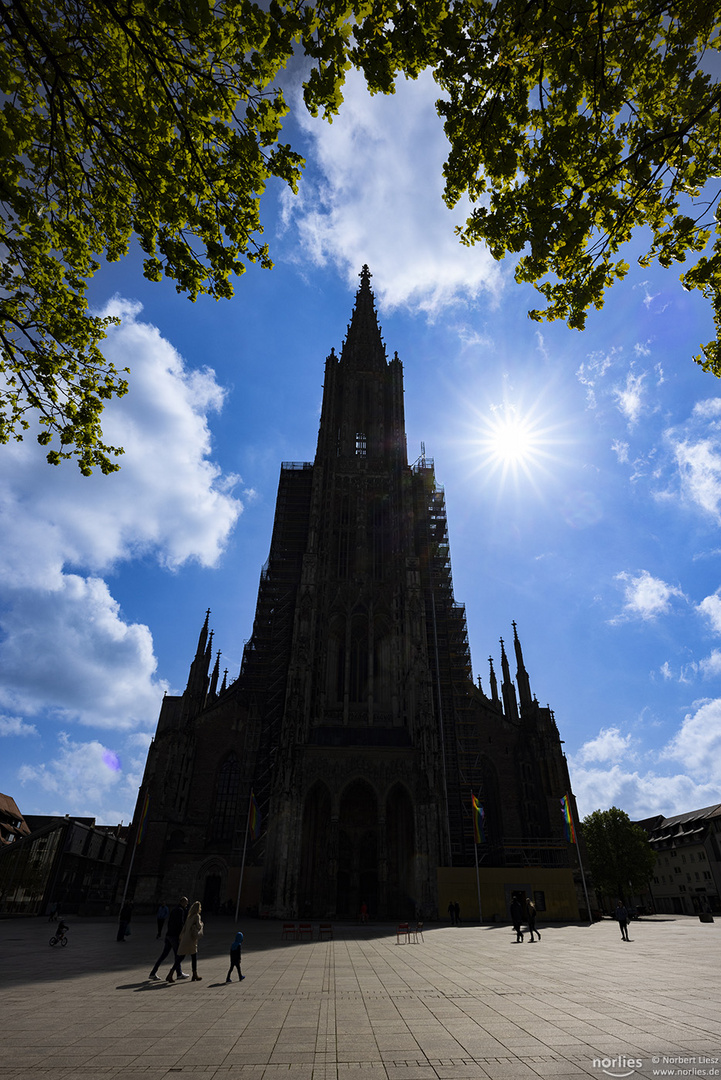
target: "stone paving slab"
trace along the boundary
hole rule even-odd
[[[421,942],[398,944],[394,926],[336,925],[333,941],[282,941],[280,922],[244,920],[243,983],[226,984],[228,949],[236,928],[230,919],[207,919],[199,956],[200,982],[151,982],[146,978],[160,950],[153,920],[134,920],[129,940],[118,944],[112,921],[69,917],[68,948],[48,947],[52,927],[45,919],[0,920],[0,1080],[354,1080],[573,1080],[665,1076],[721,1079],[721,919],[711,924],[686,916],[657,916],[632,923],[630,943],[622,943],[616,924],[541,926],[541,942],[515,944],[513,930],[500,926],[430,926]]]

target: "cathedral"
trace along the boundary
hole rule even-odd
[[[402,363],[396,354],[389,361],[379,328],[369,270],[364,266],[342,352],[327,356],[317,448],[314,462],[284,462],[281,468],[269,557],[261,572],[255,619],[236,680],[221,679],[207,613],[183,695],[164,698],[133,818],[138,837],[129,878],[136,906],[183,894],[203,900],[204,909],[254,911],[271,917],[354,918],[364,904],[375,919],[394,919],[443,911],[449,887],[472,898],[482,866],[485,916],[502,915],[512,887],[555,900],[559,917],[578,917],[574,889],[575,850],[566,837],[559,800],[571,793],[567,767],[553,713],[533,696],[515,623],[508,649],[501,638],[498,675],[491,659],[487,694],[473,678],[464,607],[454,599],[444,495],[430,459],[407,460]],[[474,816],[472,795],[483,810]]]

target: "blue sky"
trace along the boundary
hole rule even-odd
[[[616,804],[635,817],[678,813],[721,800],[721,384],[690,361],[713,332],[711,313],[700,297],[683,292],[676,270],[640,269],[630,251],[631,271],[581,333],[526,318],[538,295],[512,281],[512,263],[495,264],[484,250],[460,248],[452,232],[464,213],[447,210],[440,197],[444,143],[430,78],[402,86],[393,98],[370,98],[356,79],[349,80],[344,111],[332,126],[305,118],[297,104],[289,133],[309,159],[306,175],[296,198],[272,188],[265,199],[266,236],[277,266],[272,272],[249,269],[231,301],[191,303],[170,284],[144,282],[137,253],[100,271],[91,287],[93,304],[123,315],[105,346],[117,365],[132,368],[130,394],[106,410],[105,435],[127,448],[119,475],[83,479],[72,464],[52,469],[32,441],[0,449],[0,791],[12,795],[23,812],[90,814],[105,824],[129,820],[163,694],[182,692],[206,608],[230,679],[235,678],[252,622],[260,568],[267,558],[280,462],[314,458],[325,356],[342,345],[362,264],[369,263],[386,348],[404,361],[409,461],[426,449],[446,494],[456,599],[466,607],[474,670],[488,689],[488,662],[517,624],[534,693],[555,710],[581,815]]]

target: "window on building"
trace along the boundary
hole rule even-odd
[[[356,456],[363,457],[367,456],[367,435],[363,432],[356,432]]]
[[[240,782],[240,769],[238,760],[235,754],[230,754],[222,764],[217,774],[215,798],[212,819],[213,838],[219,840],[231,840],[236,823]]]

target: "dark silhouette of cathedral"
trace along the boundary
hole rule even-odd
[[[407,464],[402,365],[396,354],[389,362],[379,329],[368,268],[364,267],[342,353],[328,355],[315,462],[282,463],[269,559],[262,569],[254,624],[238,678],[229,685],[212,661],[212,635],[206,615],[184,695],[164,698],[133,821],[143,837],[135,853],[131,882],[136,904],[182,893],[201,898],[206,908],[234,907],[243,865],[243,909],[251,902],[272,916],[355,916],[364,902],[375,917],[395,918],[438,909],[438,869],[475,866],[471,792],[485,809],[480,865],[498,881],[525,882],[531,868],[571,872],[572,852],[565,840],[560,800],[571,788],[554,715],[533,696],[514,622],[515,686],[501,639],[500,690],[491,658],[489,696],[473,680],[464,609],[454,598],[444,497],[426,456]],[[247,827],[252,792],[255,830]]]

